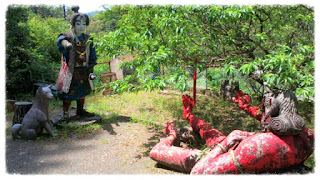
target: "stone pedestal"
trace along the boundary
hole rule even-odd
[[[63,118],[63,117],[62,113],[58,113],[53,115],[50,120],[55,125],[64,124],[81,125],[85,125],[94,123],[99,120],[101,120],[101,117],[98,115],[97,115],[90,117],[84,117],[78,116],[76,115],[76,111],[73,107],[70,111],[70,117],[68,121],[65,121]]]

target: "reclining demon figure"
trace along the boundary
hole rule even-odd
[[[207,146],[210,150],[206,153],[197,149],[188,149],[171,145],[177,138],[177,131],[172,122],[168,122],[166,128],[167,137],[161,139],[159,143],[154,146],[150,153],[151,158],[161,164],[182,172],[194,174],[228,174],[251,173],[262,173],[273,172],[280,169],[288,168],[302,164],[313,152],[314,148],[314,134],[311,129],[304,127],[304,123],[301,123],[301,117],[297,115],[296,111],[293,112],[294,115],[289,115],[286,108],[297,108],[295,103],[288,99],[286,104],[291,104],[284,107],[280,102],[281,97],[291,96],[292,94],[281,94],[264,97],[269,101],[262,100],[262,107],[250,106],[250,101],[248,95],[239,90],[235,92],[233,100],[242,109],[261,122],[264,128],[264,132],[258,133],[248,132],[237,130],[232,131],[227,137],[219,131],[210,127],[207,123],[192,114],[192,99],[187,95],[182,96],[184,108],[183,117],[187,119],[192,128],[193,132],[198,133],[205,142]],[[286,121],[287,134],[284,129],[270,128],[271,119],[278,119],[287,118]],[[293,121],[298,118],[298,125],[293,125]],[[265,109],[264,105],[267,103],[269,103]],[[264,111],[268,111],[266,117]],[[278,103],[273,107],[273,103]],[[270,97],[274,98],[270,101]]]

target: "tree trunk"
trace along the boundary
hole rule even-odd
[[[25,115],[30,109],[32,106],[32,102],[16,102],[14,105],[15,110],[14,114],[13,121],[12,125],[17,124],[21,124]]]

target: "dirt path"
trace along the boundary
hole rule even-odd
[[[42,140],[31,141],[19,140],[13,141],[11,137],[7,135],[6,146],[6,161],[7,173],[12,174],[182,174],[178,172],[166,169],[159,165],[148,156],[150,149],[157,143],[159,138],[164,136],[162,132],[149,129],[144,125],[136,123],[132,123],[120,120],[107,125],[103,129],[87,135],[83,138],[71,137],[61,140],[54,140],[49,138]]]

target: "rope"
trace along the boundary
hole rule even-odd
[[[235,158],[235,156],[233,150],[231,150],[230,153],[232,159],[234,163],[234,164],[239,172],[242,173],[243,173],[242,168],[241,170],[240,165]]]
[[[219,143],[216,145],[218,146],[222,149],[223,153],[227,152],[227,151],[224,146]]]

